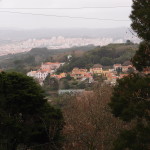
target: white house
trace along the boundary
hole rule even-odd
[[[45,80],[45,79],[49,73],[47,70],[40,70],[36,71],[31,71],[27,73],[27,76],[29,76],[39,80]]]

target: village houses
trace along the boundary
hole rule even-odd
[[[114,64],[112,68],[105,70],[103,70],[103,66],[100,64],[96,64],[88,70],[89,69],[77,68],[77,67],[72,70],[71,72],[56,74],[55,73],[58,68],[64,64],[65,63],[53,62],[45,62],[47,63],[42,63],[38,70],[36,71],[31,71],[27,73],[27,75],[36,79],[40,82],[41,86],[42,84],[42,83],[49,74],[51,76],[49,77],[57,78],[55,79],[59,80],[66,77],[69,74],[73,79],[83,81],[87,79],[89,80],[89,83],[91,83],[94,81],[93,76],[96,75],[100,76],[101,75],[105,77],[106,77],[106,82],[111,84],[114,85],[116,84],[117,79],[119,79],[123,78],[123,77],[128,75],[128,72],[129,68],[133,68],[135,70],[132,65],[129,65],[123,66],[120,64]],[[119,75],[117,72],[117,70],[118,68],[122,70],[121,71]],[[147,72],[147,70],[144,72],[149,73],[149,69]]]

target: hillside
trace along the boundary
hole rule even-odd
[[[34,48],[30,51],[25,53],[21,53],[12,55],[12,54],[0,57],[0,69],[7,70],[16,71],[25,73],[30,70],[33,69],[34,69],[38,66],[43,62],[50,61],[57,61],[62,62],[66,61],[66,56],[70,54],[75,54],[75,56],[80,56],[87,51],[92,49],[95,48],[93,45],[87,45],[89,46],[79,47],[75,47],[67,49],[56,49],[38,48]]]
[[[114,64],[118,63],[122,64],[127,61],[128,61],[132,58],[135,53],[136,49],[137,51],[138,45],[136,44],[109,44],[108,46],[100,47],[96,47],[96,48],[85,53],[83,56],[79,57],[73,57],[72,60],[58,70],[58,74],[60,72],[66,72],[71,71],[74,67],[83,68],[88,68],[94,65],[95,64],[100,64],[104,66],[111,66]]]

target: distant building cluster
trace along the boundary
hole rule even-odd
[[[37,71],[31,71],[27,73],[27,77],[28,76],[32,77],[38,80],[41,85],[42,85],[44,80],[45,80],[48,75],[50,75],[50,77],[55,78],[58,80],[62,79],[63,78],[67,77],[67,75],[68,75],[74,79],[79,81],[83,81],[88,80],[89,84],[90,83],[94,82],[94,75],[98,76],[102,76],[105,77],[105,82],[109,84],[114,85],[116,84],[117,79],[120,79],[126,76],[131,72],[135,72],[137,70],[131,65],[127,65],[115,64],[114,63],[113,68],[105,69],[103,69],[103,66],[99,64],[96,64],[92,67],[90,69],[78,68],[77,67],[75,68],[70,72],[57,74],[55,73],[58,68],[63,65],[64,65],[64,63],[54,62],[44,62],[46,63],[42,63],[40,67]]]
[[[103,65],[97,64],[95,65],[91,68],[89,70],[85,69],[74,68],[70,74],[72,78],[73,77],[75,79],[83,81],[84,80],[89,79],[90,82],[94,82],[94,75],[100,76],[100,75],[106,78],[105,82],[110,84],[115,85],[118,78],[119,79],[123,78],[123,77],[128,75],[130,70],[133,71],[135,71],[135,69],[132,65],[124,66],[120,65],[122,64],[115,64],[112,69],[104,70],[102,66]]]
[[[92,45],[90,44],[97,46],[102,46],[107,45],[111,43],[123,43],[123,40],[121,39],[115,41],[111,38],[67,38],[60,36],[56,37],[54,37],[47,39],[29,39],[25,41],[14,42],[6,44],[4,44],[0,45],[0,56],[10,54],[14,54],[29,51],[33,48],[39,47],[46,47],[50,49],[54,49],[69,48],[76,46],[81,46]]]
[[[49,74],[54,74],[58,68],[64,64],[65,63],[53,62],[45,62],[47,63],[42,63],[40,67],[37,71],[31,71],[27,73],[27,76],[33,77],[33,78],[37,79],[42,86],[43,82],[48,75]]]

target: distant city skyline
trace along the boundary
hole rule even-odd
[[[131,22],[129,18],[131,11],[132,0],[91,0],[54,0],[0,0],[0,16],[1,20],[0,24],[0,28],[18,28],[28,29],[51,28],[107,28],[126,27],[130,27]],[[54,8],[52,9],[45,9],[47,8]]]

